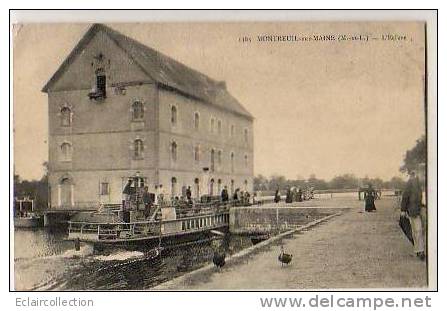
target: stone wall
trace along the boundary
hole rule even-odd
[[[238,234],[250,234],[275,232],[279,229],[281,231],[297,227],[322,217],[342,211],[343,209],[338,208],[306,207],[270,207],[255,206],[251,207],[235,207],[230,209],[230,232]]]

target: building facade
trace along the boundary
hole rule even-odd
[[[48,94],[49,128],[49,179],[51,208],[91,209],[101,203],[121,203],[123,186],[130,176],[140,176],[153,192],[155,185],[163,185],[164,192],[169,196],[181,196],[190,185],[194,198],[204,194],[217,195],[225,185],[231,193],[237,188],[251,190],[253,186],[253,117],[227,90],[224,82],[218,82],[152,49],[101,24],[95,24],[87,32],[42,90]]]

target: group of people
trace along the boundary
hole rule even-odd
[[[130,210],[143,210],[146,218],[154,212],[154,208],[166,205],[179,206],[193,206],[193,199],[191,186],[187,186],[183,195],[170,197],[164,191],[163,185],[155,185],[155,193],[149,192],[148,186],[140,187],[136,186],[140,183],[130,177],[123,189],[122,208],[125,220],[127,220]],[[217,195],[217,199],[224,203],[231,201],[236,205],[243,205],[258,204],[257,195],[255,192],[252,196],[248,191],[238,188],[230,195],[227,186],[224,186],[220,194],[220,199]],[[205,195],[201,197],[212,197]]]
[[[287,189],[285,201],[287,203],[291,203],[295,201],[300,202],[304,201],[303,200],[303,193],[301,189],[302,188],[290,188],[290,187]]]
[[[368,188],[364,189],[365,188],[359,188],[358,193],[358,197],[359,201],[362,200],[362,193],[364,194],[363,199],[364,200],[365,200],[368,193],[374,197],[374,200],[378,200],[381,199],[382,193],[381,189],[374,189],[371,184],[368,184]]]
[[[251,196],[249,192],[244,190],[242,190],[239,188],[238,188],[234,191],[233,198],[233,203],[236,205],[243,205],[243,206],[252,204],[251,203],[250,200]]]
[[[294,187],[288,187],[286,192],[285,203],[300,202],[307,200],[312,199],[314,195],[313,188],[308,189],[304,191],[300,188]],[[281,196],[279,188],[275,191],[274,198],[274,202],[278,204],[281,200]]]
[[[154,212],[153,208],[161,203],[164,199],[164,193],[157,189],[162,189],[162,185],[155,187],[157,193],[150,193],[148,186],[144,186],[139,188],[134,185],[134,179],[129,179],[122,192],[123,195],[122,202],[123,222],[130,222],[130,210],[140,211],[142,205],[143,205],[142,209],[145,218],[148,218]]]

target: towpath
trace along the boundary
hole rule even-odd
[[[346,212],[314,227],[307,231],[300,232],[271,244],[236,261],[231,262],[221,270],[209,266],[204,268],[202,273],[192,273],[172,280],[160,285],[154,289],[197,290],[232,290],[255,289],[336,289],[363,288],[421,288],[426,286],[426,264],[413,255],[412,246],[405,238],[397,224],[399,210],[395,208],[396,203],[394,198],[385,198],[376,202],[377,213],[362,213],[362,202],[352,199],[350,204],[353,208]],[[278,261],[279,243],[283,244],[286,252],[293,254],[293,262],[288,266],[281,267]]]

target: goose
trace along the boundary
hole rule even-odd
[[[225,265],[225,259],[226,255],[225,252],[221,251],[215,251],[213,257],[213,262],[216,267],[221,268]]]
[[[284,247],[281,245],[280,249],[280,253],[278,257],[278,259],[281,263],[281,267],[282,266],[285,264],[287,264],[288,265],[292,260],[293,255],[285,253],[284,251]]]

